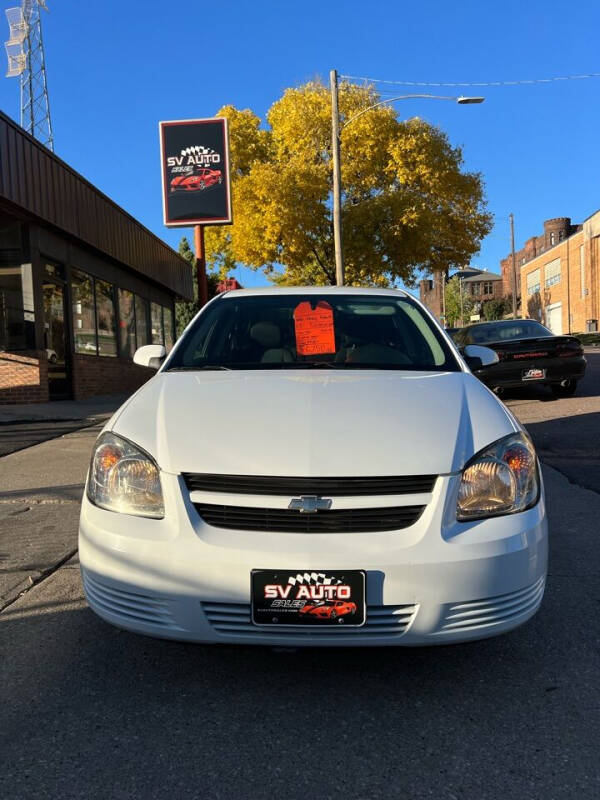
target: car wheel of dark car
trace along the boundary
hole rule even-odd
[[[572,396],[575,392],[577,388],[578,381],[573,379],[569,379],[560,383],[551,385],[551,389],[553,393],[556,397],[565,397]]]

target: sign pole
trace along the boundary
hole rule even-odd
[[[206,265],[204,241],[204,226],[200,225],[194,225],[194,238],[196,258],[196,271],[198,294],[198,305],[201,309],[208,301],[208,290],[206,272]]]

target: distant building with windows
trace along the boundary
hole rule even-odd
[[[135,349],[147,343],[162,343],[169,350],[174,340],[174,303],[177,298],[193,299],[192,274],[189,263],[6,116],[0,113],[0,403],[33,402],[68,398],[81,399],[95,395],[128,392],[138,388],[153,372],[132,363]]]
[[[600,210],[580,224],[573,224],[567,216],[544,221],[544,234],[528,239],[523,248],[515,254],[517,274],[517,291],[521,316],[540,320],[556,334],[579,333],[597,331],[600,311]],[[512,258],[510,254],[501,261],[503,284],[506,295],[512,293]]]
[[[490,300],[502,298],[502,276],[488,271],[471,267],[464,267],[445,277],[447,281],[456,278],[460,279],[464,294],[473,298],[475,304],[473,313],[481,313],[485,302]],[[443,318],[443,304],[442,287],[445,274],[441,271],[435,271],[431,278],[422,280],[419,285],[419,291],[420,299],[439,320]]]
[[[517,297],[519,307],[521,303],[521,268],[528,262],[544,253],[581,229],[582,225],[573,225],[569,217],[560,217],[547,220],[543,223],[543,233],[538,236],[531,236],[520,250],[515,252],[515,263],[517,276]],[[512,254],[508,254],[500,263],[503,283],[503,296],[512,298],[513,290]]]

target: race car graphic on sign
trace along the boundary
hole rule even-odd
[[[365,621],[365,573],[361,570],[325,572],[300,572],[253,570],[251,575],[252,587],[252,619],[256,625],[325,625],[342,627],[363,625]]]

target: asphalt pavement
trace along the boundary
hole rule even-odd
[[[0,572],[12,587],[0,616],[0,754],[0,798],[209,798],[376,798],[506,800],[596,800],[600,795],[600,702],[599,543],[600,493],[578,483],[579,478],[592,484],[596,442],[600,441],[600,364],[594,360],[577,397],[554,401],[537,389],[506,398],[507,403],[526,424],[542,453],[551,535],[551,561],[546,595],[540,613],[512,634],[465,645],[413,649],[305,650],[276,652],[262,648],[191,645],[155,640],[120,631],[99,620],[85,605],[75,553],[77,508],[94,431],[87,428],[0,459]],[[32,541],[28,564],[1,560],[27,534]],[[45,525],[55,526],[40,549],[33,534]],[[18,588],[10,576],[21,567]]]

